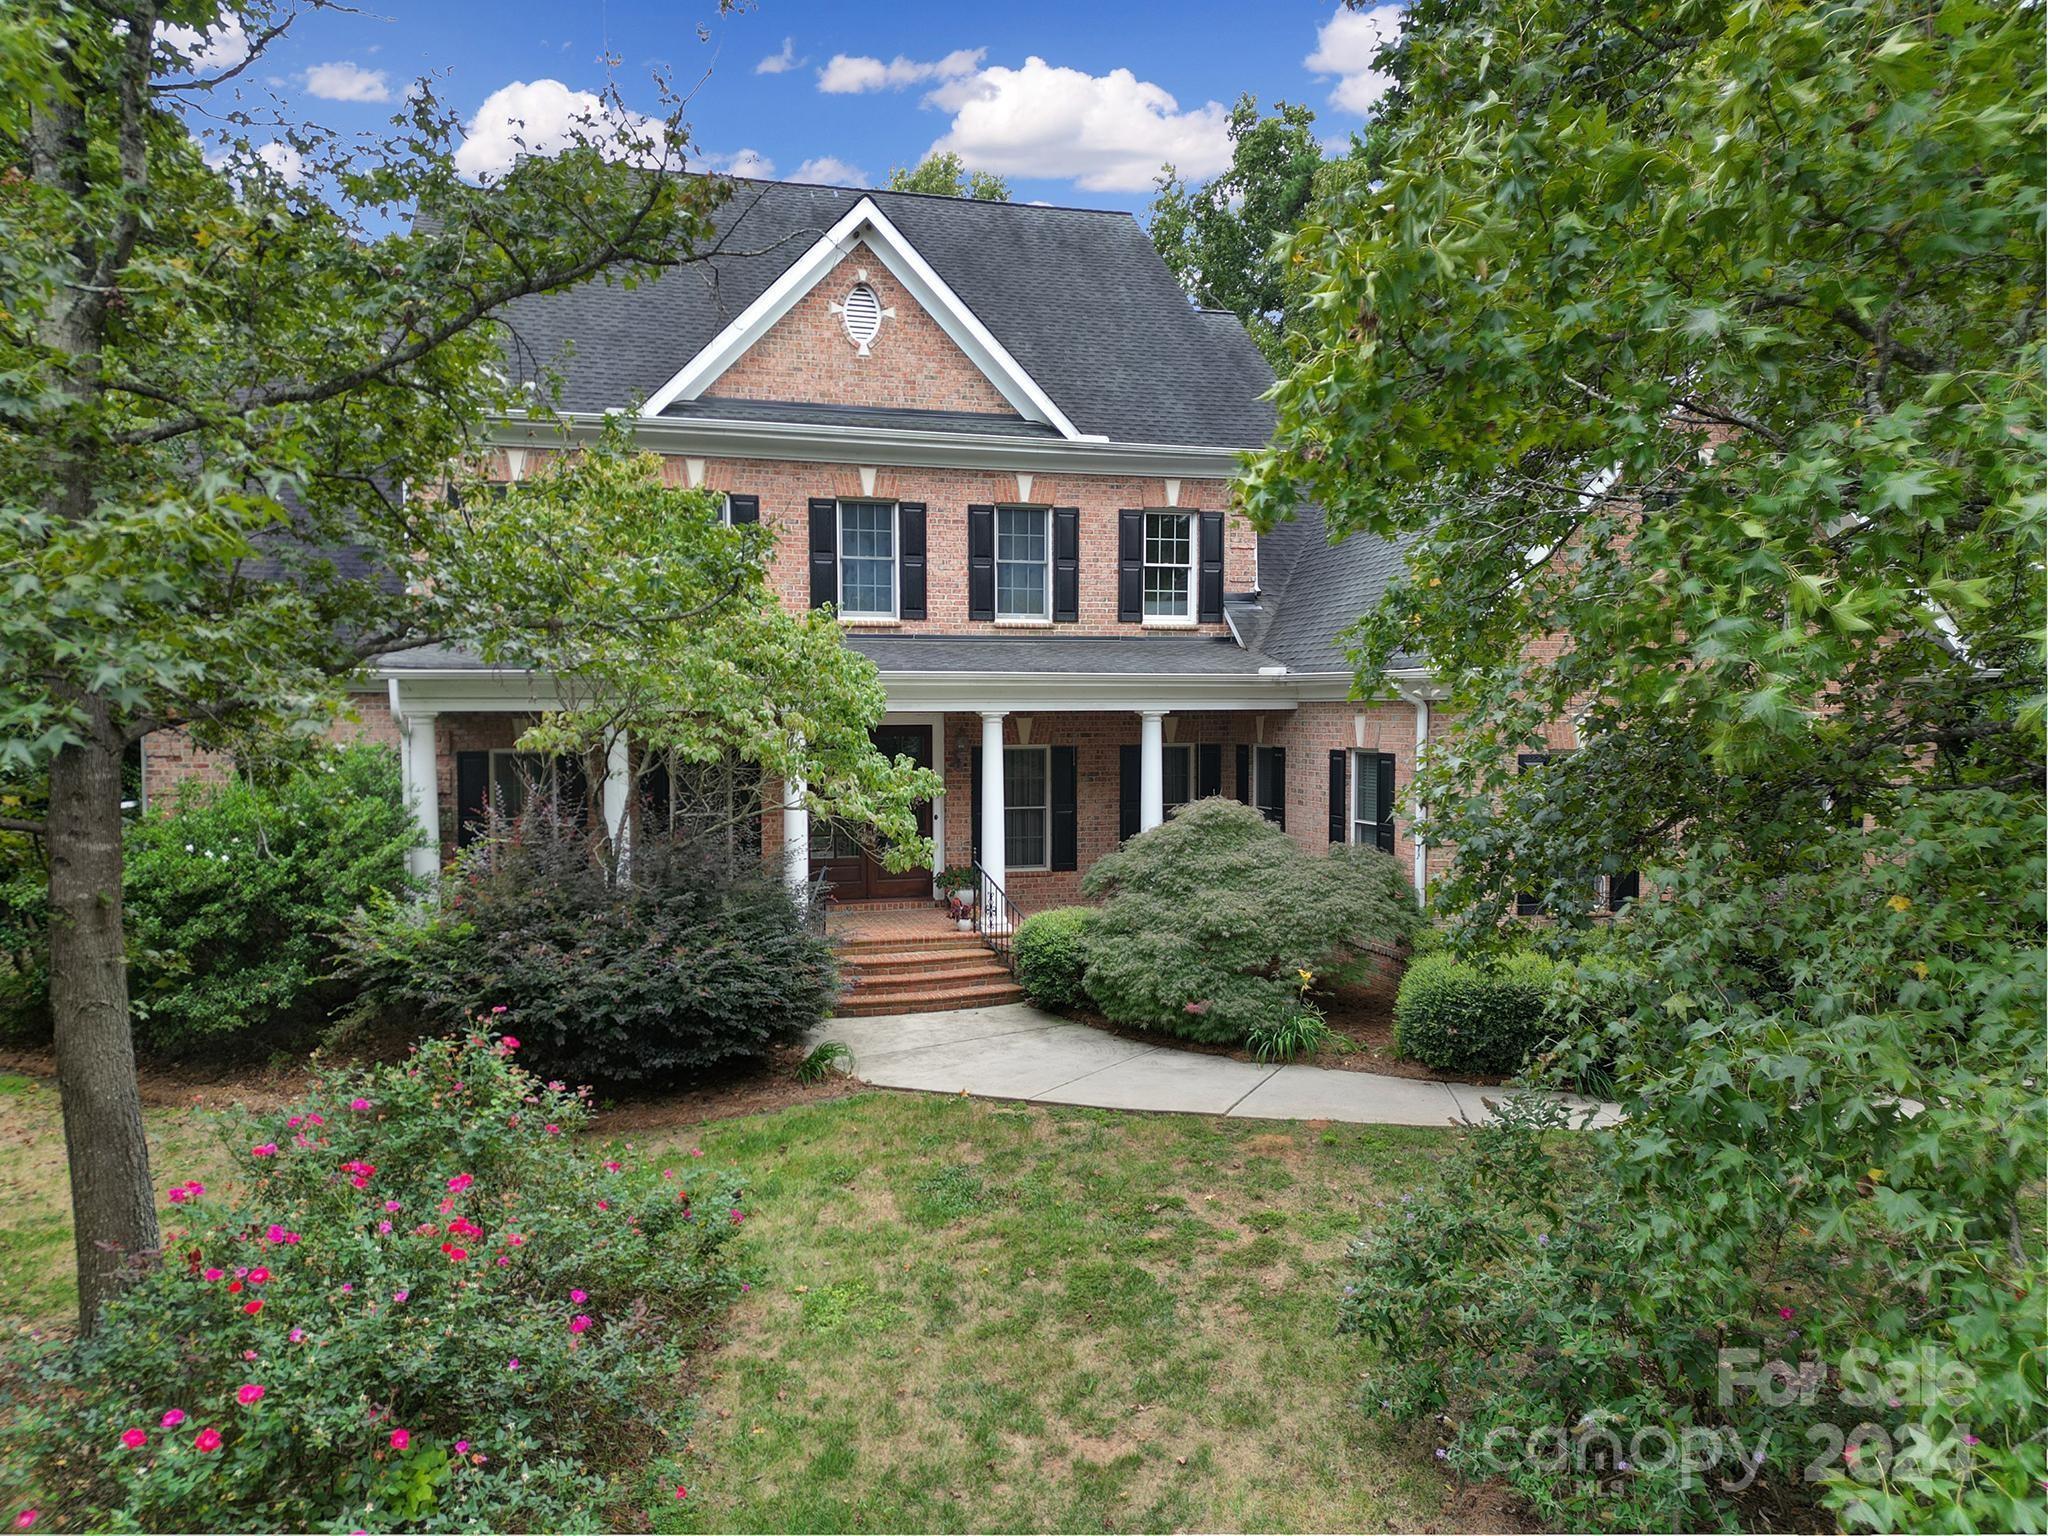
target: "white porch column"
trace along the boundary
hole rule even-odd
[[[1163,799],[1163,710],[1140,710],[1140,787],[1139,828],[1141,832],[1160,825],[1164,818]]]
[[[1007,874],[1005,832],[1004,763],[1004,710],[982,711],[982,780],[979,788],[982,826],[979,862],[990,878],[1000,886],[1005,883]]]
[[[782,856],[784,881],[792,891],[800,895],[809,887],[809,815],[804,803],[806,789],[803,780],[789,780],[784,782],[784,797],[782,809]]]
[[[623,867],[628,854],[631,787],[629,744],[625,731],[615,731],[607,747],[606,765],[601,797],[601,806],[606,832]]]
[[[1419,904],[1425,902],[1427,894],[1427,844],[1425,834],[1426,807],[1411,785],[1413,808],[1411,819],[1412,881]],[[1411,774],[1419,772],[1424,749],[1428,741],[1431,719],[1431,708],[1429,699],[1418,691],[1407,695],[1415,714],[1414,752]],[[1383,809],[1383,814],[1391,814],[1390,810]]]
[[[404,735],[403,767],[405,792],[416,822],[427,839],[426,845],[409,851],[408,858],[409,872],[418,877],[431,880],[438,876],[441,866],[441,842],[436,743],[436,713],[429,711],[408,710],[401,718]]]

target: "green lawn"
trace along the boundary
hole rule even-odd
[[[647,1511],[656,1530],[1413,1529],[1457,1525],[1425,1426],[1398,1441],[1366,1428],[1355,1401],[1363,1349],[1331,1331],[1341,1256],[1376,1200],[1396,1198],[1451,1133],[1034,1108],[963,1099],[873,1093],[631,1141],[665,1163],[702,1155],[752,1174],[751,1211],[737,1260],[751,1284],[702,1363],[695,1404],[679,1403],[675,1450],[689,1497],[658,1496]],[[70,1304],[69,1245],[55,1092],[43,1084],[0,1077],[0,1289],[11,1321],[62,1321]],[[195,1111],[150,1110],[160,1185],[217,1169],[208,1116]]]

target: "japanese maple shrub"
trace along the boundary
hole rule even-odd
[[[744,1218],[737,1181],[699,1166],[659,1170],[613,1161],[576,1143],[589,1118],[584,1096],[521,1070],[514,1037],[476,1032],[426,1043],[397,1065],[326,1075],[292,1108],[248,1122],[239,1139],[239,1191],[225,1199],[186,1179],[170,1188],[190,1227],[167,1233],[163,1262],[106,1308],[91,1339],[42,1347],[10,1375],[23,1390],[0,1420],[0,1461],[48,1529],[591,1529],[659,1463],[655,1446],[687,1353],[734,1284],[722,1254]]]
[[[1102,1012],[1112,1020],[1208,1042],[1239,1043],[1258,1025],[1277,1019],[1301,1001],[1304,971],[1312,979],[1368,950],[1403,943],[1419,920],[1411,887],[1397,862],[1379,850],[1338,846],[1321,856],[1308,853],[1255,810],[1224,799],[1196,801],[1093,865],[1084,880],[1084,891],[1103,903],[1088,933],[1085,985]]]

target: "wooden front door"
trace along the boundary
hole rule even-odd
[[[883,867],[868,830],[814,819],[811,828],[811,872],[813,880],[825,879],[828,896],[837,900],[927,898],[933,889],[929,870],[920,867],[894,874]],[[927,769],[933,765],[932,729],[924,725],[882,725],[870,734],[876,749],[888,757],[906,756]],[[918,804],[918,824],[921,835],[931,835],[932,809],[928,801]]]

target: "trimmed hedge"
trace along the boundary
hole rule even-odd
[[[1079,1007],[1089,1000],[1083,978],[1087,963],[1087,935],[1098,913],[1093,907],[1079,906],[1051,910],[1029,916],[1019,928],[1014,940],[1018,981],[1033,1000],[1045,1008],[1063,1010]]]
[[[1438,1070],[1507,1075],[1519,1071],[1532,1053],[1546,1045],[1553,1031],[1547,1017],[1556,966],[1546,957],[1532,953],[1516,954],[1490,970],[1444,952],[1414,960],[1405,974],[1396,1000],[1394,1040],[1398,1054]]]

